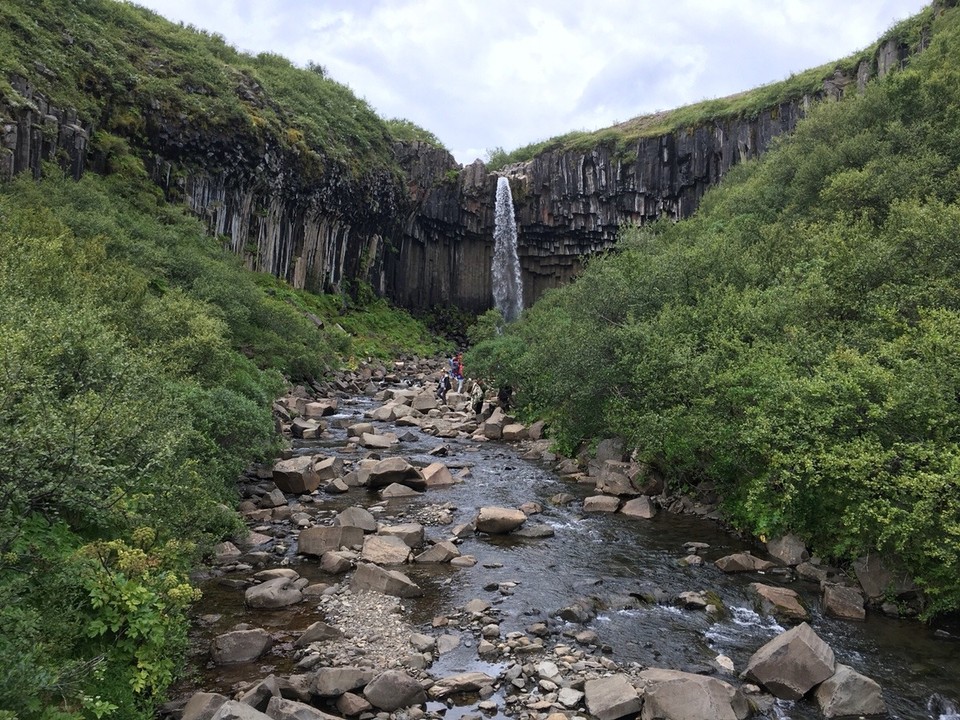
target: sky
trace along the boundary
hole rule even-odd
[[[255,54],[269,50],[303,67],[311,62],[324,66],[328,76],[348,86],[383,118],[405,118],[434,133],[462,165],[487,157],[492,149],[510,150],[574,130],[595,130],[642,115],[744,91],[846,56],[869,45],[895,23],[922,10],[927,0],[562,0],[134,0],[169,19],[220,34],[238,50]]]

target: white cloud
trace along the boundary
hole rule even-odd
[[[463,164],[500,145],[508,150],[571,130],[596,129],[642,114],[742,91],[845,56],[870,44],[895,22],[921,10],[925,0],[674,0],[668,6],[648,0],[485,0],[323,0],[137,0],[166,17],[221,34],[241,51],[278,53],[303,66],[310,60],[325,66],[332,77],[348,85],[385,117],[405,117],[435,133]]]

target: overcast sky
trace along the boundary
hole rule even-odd
[[[433,132],[462,164],[485,158],[493,147],[509,150],[572,130],[595,130],[640,115],[746,90],[848,55],[869,45],[897,21],[918,13],[929,0],[557,0],[136,0],[167,18],[219,33],[240,51],[277,53],[304,67],[310,60],[326,67],[329,76],[349,86],[384,118],[404,117]]]

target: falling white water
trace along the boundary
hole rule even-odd
[[[494,306],[503,316],[506,322],[512,322],[519,318],[523,307],[521,270],[517,253],[517,232],[510,186],[506,177],[499,177],[497,186],[495,212],[494,251],[492,267],[493,291]]]

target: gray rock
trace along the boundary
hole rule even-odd
[[[583,512],[601,512],[612,513],[617,512],[620,502],[618,496],[604,495],[586,497],[583,502]]]
[[[265,714],[246,704],[236,701],[229,700],[221,705],[215,714],[213,715],[212,720],[271,720],[270,716]]]
[[[420,597],[423,593],[421,588],[410,580],[407,576],[397,571],[387,570],[371,563],[360,563],[357,568],[351,580],[351,588],[355,590],[373,590],[385,594],[400,597]]]
[[[760,648],[752,655],[744,672],[745,677],[758,683],[778,698],[792,700],[799,699],[815,686],[833,675],[835,668],[835,658],[832,650],[805,622],[778,636]]]
[[[762,614],[769,615],[791,622],[797,622],[809,619],[809,614],[801,602],[798,593],[792,589],[757,583],[751,583],[748,588],[755,598],[754,604],[756,609]]]
[[[372,533],[377,531],[377,522],[373,515],[369,511],[362,507],[354,506],[344,510],[337,515],[334,521],[337,526],[358,527],[366,533]]]
[[[333,639],[337,639],[342,637],[342,632],[337,628],[322,621],[317,621],[309,626],[297,639],[294,643],[294,647],[298,648],[306,646],[314,642]]]
[[[352,691],[363,687],[375,677],[375,671],[366,668],[350,667],[325,667],[316,671],[311,686],[312,692],[321,697],[336,697],[346,692]]]
[[[361,555],[361,560],[381,565],[388,565],[403,564],[409,561],[411,554],[410,548],[399,537],[371,535],[365,538]]]
[[[260,711],[265,711],[269,702],[272,697],[281,697],[281,692],[277,678],[271,674],[266,678],[257,683],[240,697],[239,701],[252,707]]]
[[[300,602],[302,598],[302,592],[293,578],[280,576],[249,588],[245,591],[245,602],[248,607],[255,608],[274,608],[285,607]]]
[[[449,562],[454,558],[459,557],[461,553],[454,544],[448,541],[443,541],[435,544],[422,553],[416,556],[415,561],[418,563],[442,563]]]
[[[183,714],[181,720],[210,720],[224,703],[229,699],[221,694],[202,692],[196,692],[189,700],[183,710]]]
[[[447,466],[442,463],[434,462],[421,470],[427,489],[451,486],[457,483]]]
[[[715,561],[714,565],[724,572],[731,573],[763,571],[771,569],[776,565],[773,563],[756,557],[748,553],[735,553],[724,557]]]
[[[441,700],[450,696],[466,692],[478,692],[482,687],[492,686],[496,679],[482,672],[467,672],[445,677],[438,680],[426,691],[432,700]]]
[[[383,498],[393,498],[414,497],[420,495],[421,493],[405,484],[397,483],[392,483],[384,487],[380,492],[380,496]]]
[[[257,628],[248,630],[237,630],[217,636],[211,642],[210,651],[212,659],[215,664],[228,664],[246,662],[258,658],[272,646],[272,638],[266,630]]]
[[[340,696],[337,700],[336,705],[339,712],[346,717],[351,717],[359,715],[371,709],[372,705],[364,697],[348,692]]]
[[[284,492],[294,494],[306,494],[312,492],[318,488],[321,481],[314,468],[314,458],[310,456],[302,456],[280,461],[273,466],[272,477],[275,484]]]
[[[377,532],[379,535],[400,537],[408,547],[415,548],[423,544],[424,540],[424,526],[418,523],[406,523],[398,525],[380,527]]]
[[[822,713],[828,718],[852,716],[885,715],[887,711],[880,685],[873,680],[857,672],[850,667],[837,662],[835,674],[822,683],[815,692],[815,697]]]
[[[808,560],[810,556],[805,543],[797,536],[793,534],[788,534],[784,536],[767,542],[767,550],[769,554],[785,565],[796,566]]]
[[[402,457],[392,457],[380,461],[370,468],[367,486],[375,489],[388,486],[393,483],[397,483],[408,486],[416,490],[423,490],[427,488],[421,472]]]
[[[637,713],[641,708],[641,700],[636,690],[625,675],[617,674],[609,677],[587,680],[584,686],[584,692],[586,704],[588,711],[599,720],[615,720],[626,715]]]
[[[855,588],[824,582],[822,586],[821,602],[823,610],[826,615],[843,619],[859,621],[865,620],[866,614],[864,606],[864,598],[860,591]]]
[[[348,548],[363,545],[363,530],[357,527],[338,526],[330,527],[316,526],[301,531],[298,538],[298,552],[307,555],[322,556],[325,552],[338,550],[342,547]]]
[[[330,551],[323,553],[320,559],[320,569],[324,572],[335,575],[342,574],[349,571],[353,568],[353,560],[354,554],[350,551]]]
[[[391,711],[412,706],[425,704],[427,700],[426,694],[419,681],[402,671],[394,670],[389,670],[382,673],[375,678],[365,687],[363,695],[371,705],[382,710]]]
[[[644,495],[627,501],[620,510],[621,513],[629,517],[644,519],[650,519],[656,516],[657,509],[653,504],[649,496]]]
[[[267,716],[273,720],[340,720],[335,716],[328,714],[308,704],[287,699],[274,697],[270,701],[267,708]]]
[[[644,684],[644,698],[642,720],[743,720],[750,715],[749,703],[742,693],[727,682],[706,676],[666,669],[649,669],[640,673],[639,678]]]
[[[520,527],[526,520],[526,516],[522,511],[512,508],[488,506],[481,508],[474,522],[477,531],[492,534],[505,534]]]

